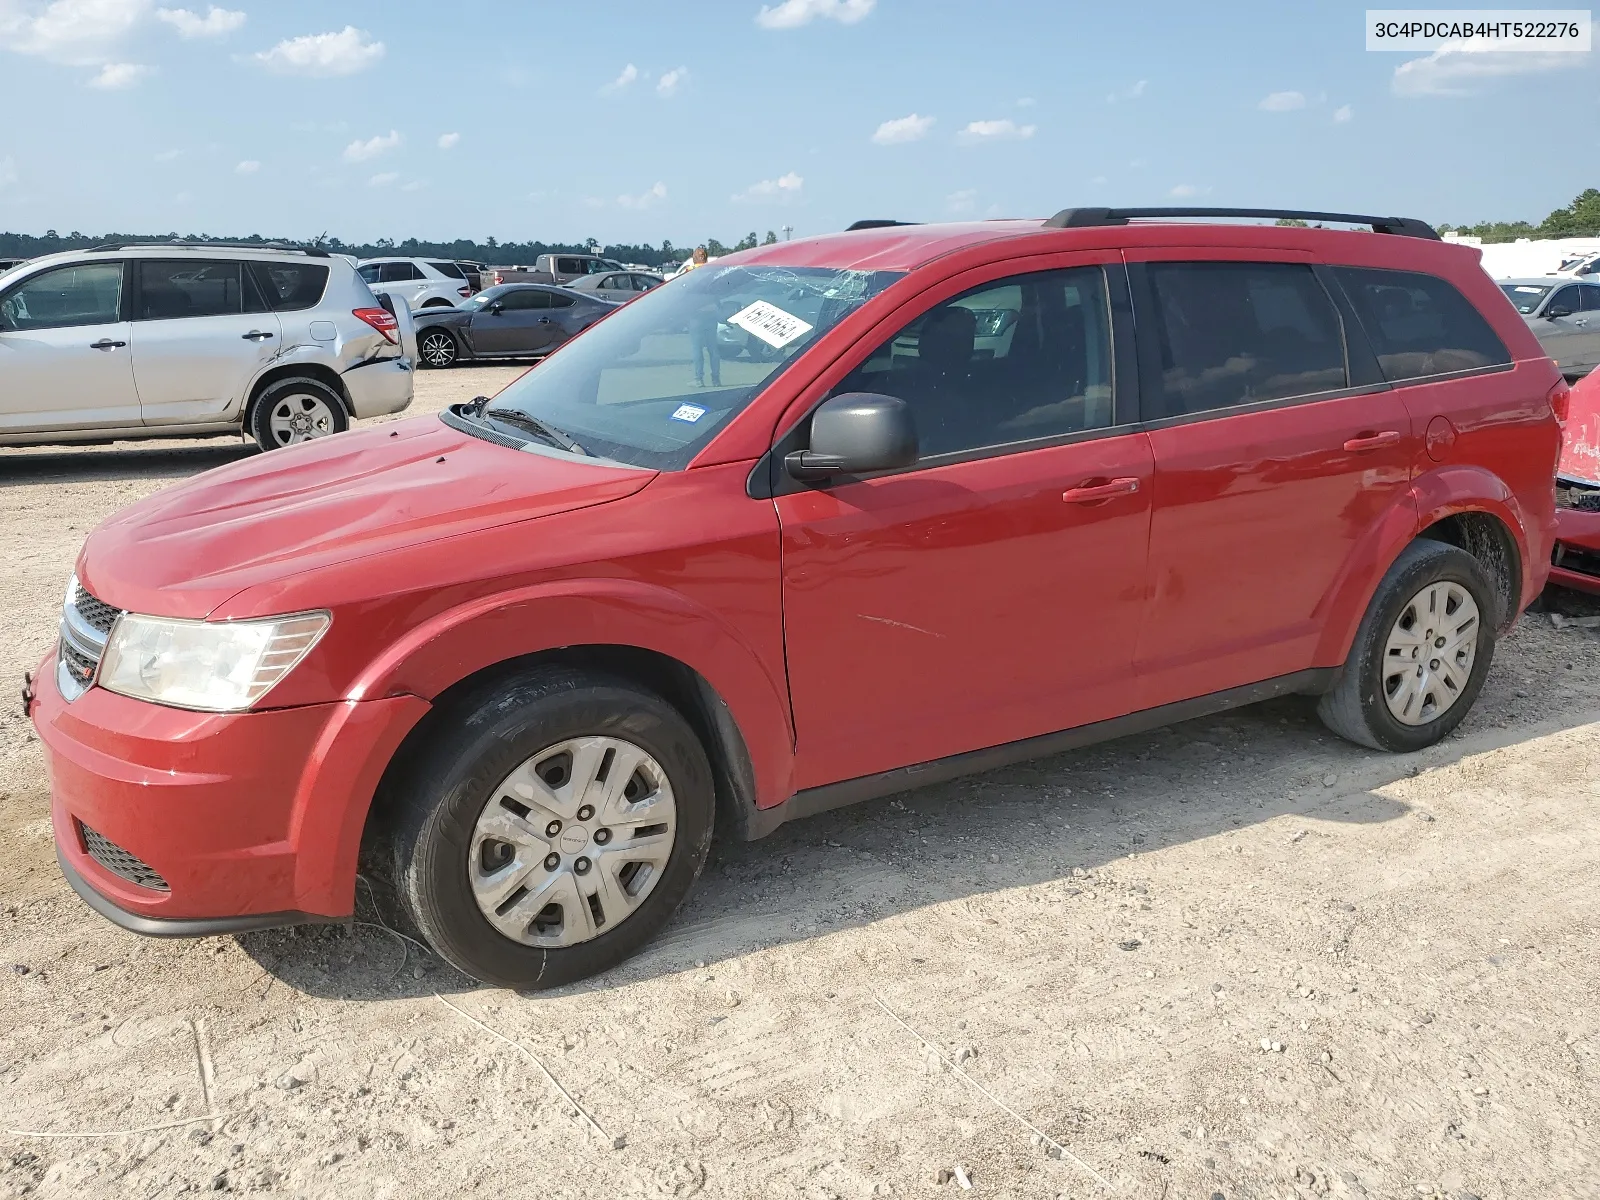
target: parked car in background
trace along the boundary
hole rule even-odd
[[[1557,522],[1550,583],[1593,594],[1600,594],[1600,370],[1593,371],[1572,386],[1557,477]]]
[[[571,254],[540,254],[531,266],[494,268],[493,277],[494,284],[518,282],[528,283],[561,284],[589,275],[626,270],[618,261],[590,254],[575,253]]]
[[[573,280],[566,286],[572,290],[590,294],[619,303],[624,303],[665,282],[661,276],[645,271],[629,271],[619,273],[587,275]]]
[[[202,247],[145,243],[43,256],[0,278],[0,444],[32,443],[245,433],[268,450],[341,432],[355,419],[400,411],[412,402],[415,344],[411,316],[403,303],[386,309],[347,262],[313,251],[266,250],[211,242]]]
[[[1369,749],[1414,753],[1447,737],[1474,706],[1501,637],[1546,584],[1555,519],[1554,478],[1569,388],[1468,248],[1447,246],[1420,220],[1276,211],[1097,208],[1032,220],[862,230],[743,251],[624,306],[496,396],[307,448],[284,463],[241,462],[166,487],[122,511],[86,539],[63,605],[61,633],[24,705],[44,749],[58,858],[72,887],[107,918],[145,934],[208,935],[352,916],[362,847],[437,953],[470,976],[513,989],[554,988],[617,965],[666,927],[705,864],[715,832],[747,839],[834,807],[1280,696],[1311,695],[1330,730]],[[717,308],[777,351],[697,387],[706,323]],[[1197,222],[1215,216],[1364,223],[1372,232]]]
[[[422,310],[416,314],[419,360],[424,367],[441,368],[472,360],[530,358],[543,357],[618,307],[615,303],[593,295],[553,286],[509,283],[487,289],[452,310]]]
[[[1600,366],[1600,283],[1577,280],[1567,282],[1558,277],[1545,276],[1498,281],[1500,287],[1526,321],[1542,346],[1568,379],[1580,378]]]
[[[471,290],[474,294],[493,284],[491,274],[486,266],[480,262],[464,260],[457,260],[457,264],[462,270]]]
[[[0,258],[0,274],[2,274],[28,261],[28,260],[16,258]]]
[[[439,307],[451,307],[474,294],[462,268],[455,261],[400,258],[363,260],[358,266],[359,273],[375,293],[389,294],[405,300],[412,310]]]

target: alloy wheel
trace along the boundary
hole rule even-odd
[[[1402,610],[1387,639],[1381,674],[1382,686],[1389,711],[1403,725],[1418,726],[1433,721],[1451,708],[1465,693],[1477,653],[1480,619],[1479,607],[1465,587],[1449,580],[1427,584]]]
[[[674,845],[677,822],[675,798],[665,770],[646,749],[623,739],[590,735],[557,743],[528,758],[496,787],[474,827],[466,863],[473,895],[482,914],[500,934],[525,945],[549,948],[572,946],[609,932],[635,912],[662,878]]]
[[[281,447],[324,437],[338,431],[338,421],[325,398],[311,393],[290,393],[275,400],[268,415],[268,430],[273,441]]]
[[[431,367],[445,367],[451,365],[457,357],[457,350],[454,340],[448,334],[432,333],[424,336],[420,341],[419,350],[423,361]]]

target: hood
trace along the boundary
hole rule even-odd
[[[433,325],[444,324],[460,324],[472,315],[471,311],[455,307],[447,308],[436,307],[429,309],[413,310],[413,321],[418,329]]]
[[[450,428],[434,416],[357,431],[258,456],[202,474],[148,497],[116,513],[90,535],[79,558],[78,576],[90,593],[119,608],[165,616],[200,618],[243,589],[322,567],[412,545],[608,502],[636,493],[656,475],[654,471],[586,463],[503,447]]]

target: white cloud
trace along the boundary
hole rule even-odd
[[[667,188],[663,182],[658,181],[651,188],[639,195],[621,195],[617,197],[617,204],[624,209],[647,209],[667,198]]]
[[[157,9],[156,14],[158,19],[170,25],[184,38],[219,37],[235,31],[246,22],[247,13],[210,6],[204,17],[186,9]]]
[[[953,214],[967,214],[976,210],[977,189],[960,189],[946,196],[946,208]]]
[[[663,74],[657,84],[656,90],[658,94],[664,97],[669,97],[675,94],[681,84],[688,78],[689,72],[686,67],[681,66]]]
[[[736,202],[778,199],[788,199],[798,195],[803,187],[803,178],[798,174],[791,171],[777,178],[759,181],[731,198]]]
[[[154,69],[146,65],[130,63],[106,63],[90,81],[88,86],[104,90],[121,90],[135,86],[139,81],[153,73]]]
[[[1269,94],[1261,100],[1258,106],[1262,111],[1275,112],[1284,112],[1298,110],[1305,107],[1306,99],[1304,95],[1297,91],[1284,91]]]
[[[394,129],[387,135],[377,135],[364,141],[359,139],[351,142],[344,150],[343,157],[346,162],[359,162],[369,160],[398,147],[402,140],[401,135]]]
[[[1353,119],[1353,106],[1346,104],[1336,109],[1332,115],[1332,120],[1336,123],[1347,123]]]
[[[7,156],[0,159],[0,192],[7,189],[19,182],[19,176],[13,157]]]
[[[372,175],[367,182],[369,187],[384,187],[392,185],[399,180],[400,176],[398,172],[385,172]]]
[[[1121,100],[1132,100],[1141,98],[1146,92],[1148,85],[1148,79],[1140,79],[1128,88],[1121,91],[1108,94],[1106,98],[1108,104],[1114,104]]]
[[[907,116],[884,121],[877,128],[871,139],[875,144],[884,145],[916,141],[925,137],[935,122],[935,117],[913,113]]]
[[[1445,47],[1427,56],[1402,63],[1394,71],[1390,86],[1395,95],[1408,98],[1422,96],[1464,96],[1472,93],[1491,80],[1509,76],[1536,74],[1585,65],[1591,55],[1565,52],[1513,52],[1477,50],[1458,45]]]
[[[459,144],[461,136],[458,132],[448,132],[441,135],[437,140],[438,149],[447,151],[452,149]]]
[[[636,66],[630,61],[622,70],[616,78],[602,88],[602,93],[612,93],[625,89],[639,78],[639,72]]]
[[[1194,197],[1206,194],[1211,191],[1211,187],[1202,187],[1185,183],[1174,186],[1169,193],[1170,197],[1181,199]]]
[[[763,5],[756,17],[757,23],[767,29],[781,30],[796,28],[809,24],[816,19],[828,19],[847,25],[862,21],[873,9],[877,0],[785,0],[775,6]]]
[[[68,65],[101,65],[109,60],[113,47],[145,16],[150,0],[57,0],[41,7],[35,4],[22,5],[15,0],[0,0],[0,46],[14,52]]]
[[[261,162],[254,160],[245,160],[238,163],[235,168],[235,173],[241,175],[251,175],[257,173],[261,166]]]
[[[158,163],[165,163],[174,161],[184,153],[181,149],[170,149],[159,153],[154,156],[154,161]]]
[[[401,186],[401,191],[407,193],[413,193],[424,189],[429,185],[429,181],[425,180],[412,180]]]
[[[1036,126],[1031,124],[1020,125],[1008,118],[1003,119],[972,121],[962,129],[959,136],[964,140],[970,142],[1001,140],[1024,140],[1032,137],[1036,131]]]
[[[381,42],[373,41],[366,32],[347,25],[342,31],[299,37],[282,41],[269,50],[255,54],[254,58],[274,72],[319,77],[334,77],[354,74],[374,65],[385,55],[385,45]]]

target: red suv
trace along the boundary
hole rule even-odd
[[[61,868],[88,904],[125,928],[156,935],[210,934],[350,916],[360,850],[377,855],[419,928],[444,958],[480,979],[523,989],[564,983],[614,965],[661,929],[692,887],[714,832],[750,839],[819,810],[1288,693],[1316,695],[1328,727],[1369,748],[1409,752],[1437,741],[1461,721],[1480,690],[1495,647],[1549,571],[1564,382],[1476,257],[1413,220],[1251,210],[1074,210],[1049,219],[924,226],[882,223],[732,255],[638,298],[492,398],[218,469],[129,506],[89,536],[66,596],[60,639],[33,683],[32,716],[47,752]],[[1344,222],[1368,231],[1193,221],[1243,216]]]

